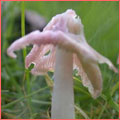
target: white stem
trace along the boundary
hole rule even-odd
[[[75,118],[74,105],[74,101],[73,84],[72,74],[73,70],[73,58],[72,53],[67,52],[59,48],[57,48],[56,51],[56,63],[54,77],[54,83],[52,99],[52,103],[51,118],[54,119],[73,119]]]

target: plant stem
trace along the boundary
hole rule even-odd
[[[24,96],[25,96],[31,92],[31,87],[29,78],[29,74],[28,70],[25,69],[23,83],[23,88]],[[25,34],[25,5],[24,1],[22,1],[21,6],[21,32],[22,38]],[[32,115],[31,99],[30,97],[28,100],[27,98],[27,105],[30,112],[30,114],[31,118],[32,118],[31,114]],[[25,65],[25,60],[27,53],[26,48],[23,49],[23,55],[24,63]],[[26,81],[27,89],[27,93],[24,87],[25,84],[24,83],[25,79]]]
[[[25,10],[24,5],[25,7],[24,2],[25,1],[22,1],[21,6],[21,32],[22,38],[25,34]],[[26,52],[26,48],[23,49],[23,53],[24,61],[27,53]]]
[[[73,70],[73,58],[72,53],[67,52],[61,49],[57,48],[56,51],[56,63],[54,77],[55,75],[54,82],[53,92],[52,99],[52,106],[51,115],[52,119],[74,119],[75,115],[74,108],[74,101],[73,84],[72,74]]]

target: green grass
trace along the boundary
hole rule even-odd
[[[53,82],[52,79],[53,72],[49,72],[47,76],[34,76],[30,74],[30,70],[26,70],[24,67],[24,63],[25,57],[28,52],[28,49],[22,50],[25,52],[19,51],[17,53],[17,59],[12,59],[6,55],[6,51],[8,47],[13,41],[21,36],[25,36],[25,28],[24,13],[25,9],[33,10],[39,13],[43,16],[49,21],[55,14],[61,13],[70,8],[74,9],[81,19],[84,25],[84,29],[87,41],[91,46],[103,55],[109,58],[117,68],[118,66],[116,63],[118,55],[119,47],[119,2],[59,2],[10,2],[2,2],[2,29],[1,27],[2,33],[2,42],[1,51],[2,55],[1,59],[2,63],[1,65],[2,69],[1,77],[2,81],[2,88],[1,92],[2,100],[2,118],[13,118],[20,119],[18,118],[24,119],[24,118],[28,119],[32,118],[35,119],[46,118],[50,118],[51,100],[51,91]],[[110,70],[107,65],[99,65],[102,73],[103,81],[103,91],[100,97],[95,100],[92,98],[87,89],[82,85],[80,77],[73,73],[74,84],[75,102],[76,118],[81,119],[89,118],[92,119],[118,119],[119,117],[119,75]],[[19,23],[16,22],[16,14],[21,12],[21,22]]]

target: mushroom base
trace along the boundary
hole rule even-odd
[[[72,74],[73,70],[73,57],[72,53],[70,53],[59,48],[56,48],[56,63],[54,77],[54,83],[52,99],[52,103],[51,118],[54,119],[73,119],[75,118],[74,105],[74,101],[73,84]]]

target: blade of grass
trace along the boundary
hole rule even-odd
[[[118,88],[119,90],[119,80],[113,87],[111,93],[112,97],[113,95]]]
[[[46,74],[45,77],[46,82],[48,86],[49,86],[52,91],[53,88],[53,82],[51,78],[50,78],[48,74]]]
[[[112,98],[112,96],[106,96],[103,94],[101,94],[101,97],[113,108],[118,112],[119,112],[119,107],[118,103],[114,102]]]
[[[12,102],[2,106],[2,109],[5,109],[21,101],[25,99],[25,96],[23,96],[18,99]],[[28,98],[34,95],[47,89],[48,88],[50,87],[43,87],[45,88],[41,88],[27,95],[26,98]]]
[[[21,35],[24,36],[25,34],[25,5],[24,1],[22,1],[21,6]],[[23,86],[24,94],[25,96],[31,92],[31,89],[29,77],[29,71],[25,70],[23,82],[23,84],[26,78],[27,92],[27,94],[24,88],[24,83]],[[31,98],[28,98],[27,100],[27,104],[30,114],[31,118],[32,116],[31,117],[32,114],[32,108],[31,104],[32,106]],[[23,50],[23,56],[25,62],[25,58],[27,54],[26,49],[25,47]]]
[[[82,83],[82,81],[76,77],[74,75],[73,79],[81,83]]]
[[[112,98],[108,101],[108,102],[111,107],[114,108],[118,113],[119,111],[119,105],[115,102],[114,102]]]
[[[17,119],[21,118],[22,114],[23,116],[27,110],[26,107],[20,114],[15,117],[15,119]]]
[[[33,104],[34,103],[47,105],[51,105],[51,102],[47,101],[43,101],[32,99]]]
[[[101,119],[102,116],[105,110],[107,105],[107,101],[106,101],[102,108],[102,109],[97,119]]]
[[[21,3],[21,32],[22,38],[25,34],[25,6],[24,8],[25,5],[23,0]],[[24,61],[26,56],[27,52],[26,54],[26,48],[24,48],[23,53]]]
[[[81,108],[76,105],[75,104],[75,109],[86,119],[90,119],[88,116]]]
[[[75,90],[83,93],[89,96],[90,97],[91,97],[89,93],[81,88],[80,88],[76,86],[74,86],[74,88]]]

